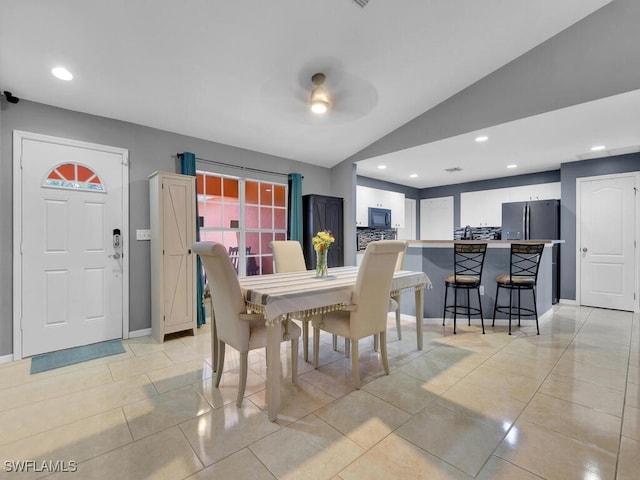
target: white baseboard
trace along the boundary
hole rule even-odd
[[[564,299],[560,298],[559,301],[559,303],[569,305],[578,305],[577,301],[573,299]]]
[[[129,338],[134,338],[146,336],[150,336],[152,332],[152,331],[151,327],[147,329],[143,329],[135,331],[130,331],[129,334]]]
[[[9,354],[9,355],[0,356],[0,364],[13,362],[14,361],[14,357],[13,354]]]

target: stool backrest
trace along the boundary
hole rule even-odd
[[[512,243],[510,253],[510,273],[511,281],[515,277],[521,280],[526,278],[533,280],[534,285],[537,280],[540,262],[544,248],[544,244],[522,244]]]
[[[471,276],[481,278],[485,255],[487,247],[487,243],[454,243],[454,273],[456,277],[456,282],[458,276]]]

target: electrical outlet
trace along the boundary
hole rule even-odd
[[[149,229],[140,229],[136,230],[136,239],[139,240],[146,241],[151,240],[151,233]]]
[[[484,287],[482,284],[479,288],[480,295],[484,295]]]

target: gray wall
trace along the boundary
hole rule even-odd
[[[640,153],[629,154],[562,164],[561,169],[561,187],[562,191],[561,212],[561,238],[565,240],[565,244],[561,248],[561,259],[560,263],[561,279],[561,299],[576,300],[576,259],[575,254],[577,250],[576,239],[576,178],[640,171]],[[636,212],[636,221],[640,221],[640,212]]]
[[[130,213],[129,237],[130,257],[130,331],[150,328],[150,269],[149,242],[135,241],[135,229],[149,229],[149,197],[147,176],[154,171],[179,172],[178,152],[191,151],[201,158],[282,173],[300,173],[304,176],[303,194],[315,193],[324,194],[331,192],[331,173],[329,169],[242,149],[124,122],[85,114],[27,101],[22,99],[19,104],[3,107],[0,140],[0,197],[2,207],[0,211],[0,356],[11,354],[13,349],[12,342],[12,284],[13,233],[12,222],[12,133],[14,129],[125,148],[129,150],[130,168]],[[240,176],[263,179],[265,175],[245,174],[239,169],[225,169],[201,162],[197,165],[203,169]],[[286,182],[286,176],[267,176],[271,180]]]

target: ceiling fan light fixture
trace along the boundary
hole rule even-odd
[[[325,75],[321,73],[317,73],[312,76],[312,82],[315,86],[311,92],[310,101],[310,107],[312,112],[318,114],[322,114],[326,113],[329,107],[329,98],[328,93],[324,87],[322,86],[325,80]]]

